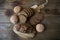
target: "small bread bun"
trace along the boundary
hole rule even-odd
[[[24,15],[20,15],[19,18],[20,24],[22,24],[26,23],[26,19],[27,20],[25,16]]]
[[[10,18],[10,22],[14,24],[18,23],[19,19],[17,15],[12,15]]]
[[[36,31],[39,32],[43,32],[44,28],[44,25],[42,24],[37,24],[36,27]]]
[[[19,13],[21,10],[21,6],[16,6],[15,8],[14,6],[14,11],[15,13]]]

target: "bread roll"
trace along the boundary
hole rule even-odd
[[[34,12],[32,8],[27,8],[23,9],[20,13],[19,11],[18,15],[22,15],[20,14],[27,16],[25,17],[29,17],[32,16]]]
[[[44,30],[44,25],[42,24],[37,24],[36,27],[36,31],[39,32],[43,32]]]
[[[26,11],[27,17],[28,17],[32,16],[34,13],[33,9],[32,8],[28,8],[23,10],[25,13]]]
[[[20,15],[19,18],[20,24],[25,24],[27,20],[26,16],[22,15]]]
[[[18,23],[19,19],[17,15],[12,15],[10,18],[10,22],[14,24]]]
[[[15,8],[14,6],[14,11],[15,13],[19,13],[21,11],[21,7],[20,6],[16,6]]]
[[[22,11],[18,13],[19,17],[21,15],[25,15],[27,17],[28,16],[26,12]]]

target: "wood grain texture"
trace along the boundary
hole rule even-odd
[[[57,15],[57,16],[46,16],[43,22],[43,24],[45,24],[46,30],[43,32],[42,33],[38,33],[35,38],[32,39],[29,39],[29,40],[60,40],[60,16]],[[5,17],[3,13],[4,13],[5,8],[4,8],[4,5],[6,5],[6,4],[3,4],[2,6],[0,6],[0,40],[17,40],[18,39],[18,40],[25,40],[25,39],[23,39],[17,36],[16,34],[12,31],[13,25],[11,25],[11,23],[9,22],[9,19],[8,20],[6,16]],[[49,0],[49,2],[48,5],[45,7],[46,9],[55,9],[55,8],[58,9],[60,13],[60,5],[59,4],[60,4],[60,0]],[[26,4],[26,6],[28,5],[28,6],[33,5],[31,1],[31,4],[30,3]],[[37,2],[34,2],[34,4]],[[28,4],[29,4],[29,5]],[[7,6],[8,7],[8,6]],[[11,26],[10,25],[11,25]]]

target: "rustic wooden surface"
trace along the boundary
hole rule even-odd
[[[43,32],[42,33],[38,33],[35,38],[31,39],[28,40],[60,40],[60,15],[49,15],[51,16],[46,16],[43,22],[45,24],[46,30]],[[0,5],[0,40],[26,40],[24,39],[23,39],[17,36],[12,30],[13,26],[9,21],[9,18],[8,20],[6,16],[4,16],[4,9],[5,11],[4,7],[5,7],[9,4],[5,5],[6,3],[2,5]],[[49,2],[47,6],[46,5],[45,9],[49,9],[53,11],[55,11],[52,9],[58,9],[59,14],[60,12],[60,0],[49,0]],[[9,5],[8,9],[10,7]],[[11,25],[12,25],[12,26],[11,27]]]

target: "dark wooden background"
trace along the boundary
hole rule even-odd
[[[44,8],[43,12],[46,15],[46,14],[49,14],[47,16],[45,16],[45,19],[43,20],[43,24],[45,24],[46,30],[44,32],[40,33],[37,34],[36,37],[32,39],[28,39],[28,40],[60,40],[60,0],[49,0],[49,3],[46,5],[46,7]],[[9,22],[9,18],[8,18],[4,15],[5,8],[11,8],[11,6],[9,5],[9,3],[6,2],[3,2],[0,4],[0,40],[26,40],[19,37],[12,31],[13,25]],[[31,3],[33,0],[30,1],[30,3],[28,2],[28,4],[26,4],[25,6],[27,5],[28,6],[32,5],[34,3],[35,4],[35,3],[39,3],[39,2],[37,2],[38,0],[35,1],[35,2]],[[1,2],[2,0],[0,0]],[[3,1],[4,1],[4,0]],[[31,3],[31,4],[30,4]],[[29,5],[28,5],[29,4]]]

